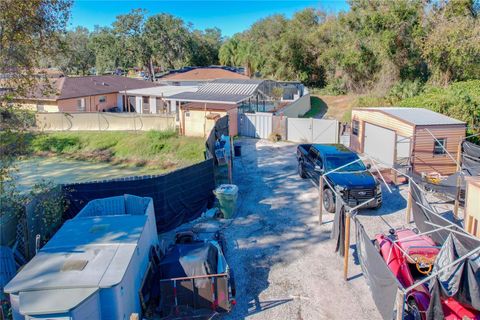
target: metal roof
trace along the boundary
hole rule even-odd
[[[16,268],[15,261],[12,249],[8,247],[4,246],[0,246],[0,295],[3,290],[4,286],[14,277],[16,272]]]
[[[126,91],[127,95],[137,95],[146,96],[165,97],[169,97],[173,95],[185,92],[195,92],[198,90],[198,86],[158,86],[160,87],[142,88],[143,89],[128,90]]]
[[[394,107],[381,107],[379,108],[363,108],[358,110],[380,111],[387,114],[412,124],[417,125],[444,125],[461,124],[465,124],[465,122],[461,121],[427,109],[421,108]]]
[[[236,104],[248,99],[252,95],[240,94],[223,94],[202,92],[196,91],[198,92],[186,92],[170,96],[169,99],[174,99],[179,101],[198,102],[213,103]]]

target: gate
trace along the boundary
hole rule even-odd
[[[264,139],[268,139],[268,138],[272,132],[272,113],[246,113],[244,114],[239,114],[238,120],[239,122],[239,135],[249,137]]]
[[[336,120],[305,118],[287,118],[287,140],[294,142],[307,143],[338,143],[339,138],[339,122]]]

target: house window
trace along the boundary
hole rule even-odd
[[[81,99],[77,99],[77,111],[85,111],[85,101],[82,97]]]
[[[185,117],[190,117],[190,112],[188,111],[185,112]]]
[[[441,155],[446,154],[445,147],[446,149],[446,138],[438,138],[438,139],[434,141],[434,147],[433,154],[437,155]]]
[[[359,121],[355,120],[353,120],[352,123],[352,134],[356,136],[360,135],[359,134]]]
[[[44,105],[42,104],[37,104],[37,111],[40,112],[44,112],[45,110]]]
[[[99,99],[99,103],[103,103],[106,102],[106,96],[100,96]]]
[[[148,104],[149,102],[149,97],[148,96],[144,96],[142,97],[143,101],[143,104]]]

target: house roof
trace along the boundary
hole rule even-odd
[[[363,108],[358,110],[366,110],[370,111],[381,112],[414,125],[448,125],[465,124],[465,122],[461,121],[427,109],[421,108],[392,107],[391,107],[383,107],[379,108]]]
[[[58,99],[64,99],[87,96],[94,95],[104,94],[136,89],[156,87],[160,85],[159,84],[142,80],[119,76],[87,76],[83,77],[66,77]]]
[[[153,96],[158,97],[169,97],[176,94],[184,92],[195,92],[198,90],[198,86],[159,86],[155,87],[131,90],[127,90],[127,94],[130,95]]]
[[[237,104],[247,99],[253,95],[258,88],[259,85],[263,83],[264,80],[247,79],[217,79],[217,80],[207,83],[199,87],[198,92],[186,92],[171,96],[170,98],[182,101],[214,103]]]
[[[218,111],[229,111],[229,110],[237,108],[237,106],[235,105],[230,104],[214,103],[209,103],[191,102],[193,103],[188,103],[182,106],[181,108],[185,110],[197,110]]]
[[[163,80],[183,80],[187,81],[191,80],[200,81],[210,81],[215,79],[224,78],[244,79],[248,79],[249,77],[243,74],[237,72],[233,70],[228,70],[227,68],[215,67],[202,67],[190,69],[190,68],[173,71],[166,75],[161,78]]]

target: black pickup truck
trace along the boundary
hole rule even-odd
[[[317,185],[320,177],[326,173],[326,179],[329,183],[324,183],[323,200],[324,208],[329,212],[335,212],[335,193],[331,190],[330,186],[342,195],[343,200],[351,207],[356,206],[370,199],[376,198],[364,206],[372,209],[381,207],[382,201],[382,196],[381,187],[379,183],[368,170],[370,166],[365,166],[362,161],[358,161],[349,165],[346,165],[359,159],[358,155],[342,145],[338,144],[301,144],[297,148],[298,171],[301,178],[311,178]],[[329,172],[338,168],[341,168],[335,172],[329,173]]]

